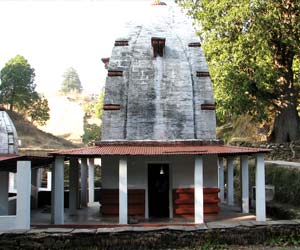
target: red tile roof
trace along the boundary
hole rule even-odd
[[[203,145],[202,146],[203,142],[199,143],[186,141],[172,143],[166,142],[120,142],[106,142],[100,143],[96,146],[66,150],[51,152],[50,155],[74,156],[83,157],[108,156],[151,156],[166,155],[164,156],[173,155],[207,155],[211,154],[226,155],[239,155],[243,154],[266,153],[270,151],[268,149],[240,147],[223,145],[212,143],[212,145]]]
[[[53,157],[28,156],[24,155],[8,154],[0,154],[0,171],[10,171],[14,172],[16,169],[17,161],[31,161],[31,166],[34,167],[46,167],[53,162]]]
[[[0,154],[0,161],[10,160],[13,159],[20,158],[21,156],[14,154]]]

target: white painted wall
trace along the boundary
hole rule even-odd
[[[30,206],[31,184],[31,162],[27,161],[17,161],[17,187],[19,187],[17,191],[17,208],[16,215],[0,216],[0,230],[6,231],[7,230],[26,229],[30,229]]]
[[[16,218],[17,216],[15,215],[13,216],[0,216],[0,230],[6,231],[7,230],[15,230],[16,228]]]
[[[102,159],[101,178],[102,182],[102,186],[103,188],[112,189],[118,189],[119,185],[118,178],[119,180],[118,174],[119,176],[118,166],[118,162],[119,162],[117,157],[113,158],[109,157],[103,157]]]
[[[190,188],[194,187],[194,170],[195,156],[174,156],[170,157],[128,157],[128,189],[146,189],[147,177],[147,173],[146,168],[149,163],[168,163],[170,167],[170,171],[172,176],[172,184],[173,188]],[[119,159],[116,157],[102,157],[102,187],[109,189],[118,189],[119,183],[118,171]],[[204,161],[204,187],[218,187],[218,174],[217,157],[213,155],[203,157]]]
[[[102,175],[102,187],[110,189],[118,189],[119,185],[119,160],[116,156],[115,158],[111,157],[102,157],[102,167],[101,171]],[[140,159],[134,158],[128,158],[128,187],[130,189],[144,189],[146,181],[146,170],[145,172],[146,165],[145,161]]]
[[[31,210],[30,212],[31,183],[31,162],[29,161],[18,161],[17,164],[17,196],[16,217],[16,229],[30,229],[30,216]]]

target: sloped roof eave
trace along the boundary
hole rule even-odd
[[[140,143],[137,146],[133,143],[126,144],[126,143],[117,143],[105,143],[90,147],[79,148],[68,150],[63,150],[52,152],[51,151],[50,155],[55,156],[78,157],[90,157],[113,156],[173,156],[196,155],[209,155],[216,154],[221,156],[248,155],[260,153],[267,153],[271,151],[267,149],[242,147],[223,145],[192,145],[188,143],[182,143],[179,145],[176,144],[160,143],[144,145]]]
[[[9,154],[0,154],[0,171],[7,171],[14,172],[16,171],[17,161],[30,161],[31,163],[31,168],[48,167],[53,161],[53,157],[49,156],[45,157],[46,156],[29,156],[25,155]]]

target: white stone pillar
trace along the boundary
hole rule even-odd
[[[39,168],[37,174],[37,186],[38,190],[41,188],[42,184],[42,178],[43,172],[43,168]]]
[[[51,224],[55,224],[54,219],[54,208],[55,198],[54,200],[55,192],[55,179],[53,178],[52,180],[52,177],[56,177],[55,176],[55,169],[54,164],[51,164],[51,188],[50,187],[51,193]]]
[[[240,159],[241,171],[241,188],[242,206],[242,213],[249,213],[249,176],[248,161],[248,157],[247,155],[243,155]]]
[[[17,191],[16,224],[16,229],[30,229],[30,208],[31,198],[30,200],[31,192],[31,162],[29,161],[18,161],[17,164]]]
[[[55,158],[55,162],[54,169],[55,167],[54,176],[54,224],[64,224],[64,157],[62,156],[56,156]]]
[[[219,199],[220,197],[221,202],[224,202],[224,162],[223,157],[219,157],[221,158],[218,158],[218,168],[219,172],[217,173],[219,173],[218,178],[218,186],[220,190],[219,195]]]
[[[127,159],[120,159],[119,164],[119,224],[127,224],[128,222],[128,196],[127,177]]]
[[[11,172],[9,174],[9,193],[16,193],[16,174]]]
[[[145,171],[144,173],[146,177],[145,184],[145,219],[149,219],[149,197],[148,193],[149,195],[148,190],[148,165],[147,163],[145,167]]]
[[[257,154],[256,157],[256,221],[266,221],[266,209],[265,190],[265,169],[264,158],[264,154]]]
[[[173,214],[173,187],[172,189],[173,185],[173,168],[169,166],[169,218],[172,219],[173,219],[174,215]]]
[[[87,207],[88,200],[87,187],[88,169],[87,163],[87,159],[85,158],[81,158],[81,206],[83,207]]]
[[[89,158],[88,161],[88,178],[89,194],[88,200],[90,203],[94,202],[94,170],[95,166],[94,164],[94,160],[93,158]]]
[[[8,196],[9,176],[9,172],[5,171],[1,171],[0,174],[0,216],[3,215],[8,215]]]
[[[71,157],[73,158],[70,158],[69,181],[69,214],[71,215],[75,215],[77,211],[78,201],[79,195],[78,197],[79,189],[79,167],[78,160],[79,159]]]
[[[232,206],[234,205],[234,172],[233,161],[233,157],[228,157],[227,160],[227,205]]]
[[[194,221],[195,219],[195,224],[200,224],[204,223],[204,205],[203,186],[203,159],[201,156],[197,156],[195,160],[194,173],[194,204],[195,214]]]
[[[53,172],[49,171],[47,173],[47,190],[51,190],[52,188],[52,173]]]

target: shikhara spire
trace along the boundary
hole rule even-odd
[[[186,139],[216,139],[216,128],[215,107],[210,77],[204,54],[191,22],[174,3],[160,7],[151,7],[144,19],[128,25],[128,31],[127,35],[117,38],[110,59],[105,61],[108,72],[105,88],[104,108],[102,132],[102,140],[108,140],[120,139],[125,140],[163,140]],[[160,5],[159,1],[154,1]]]

